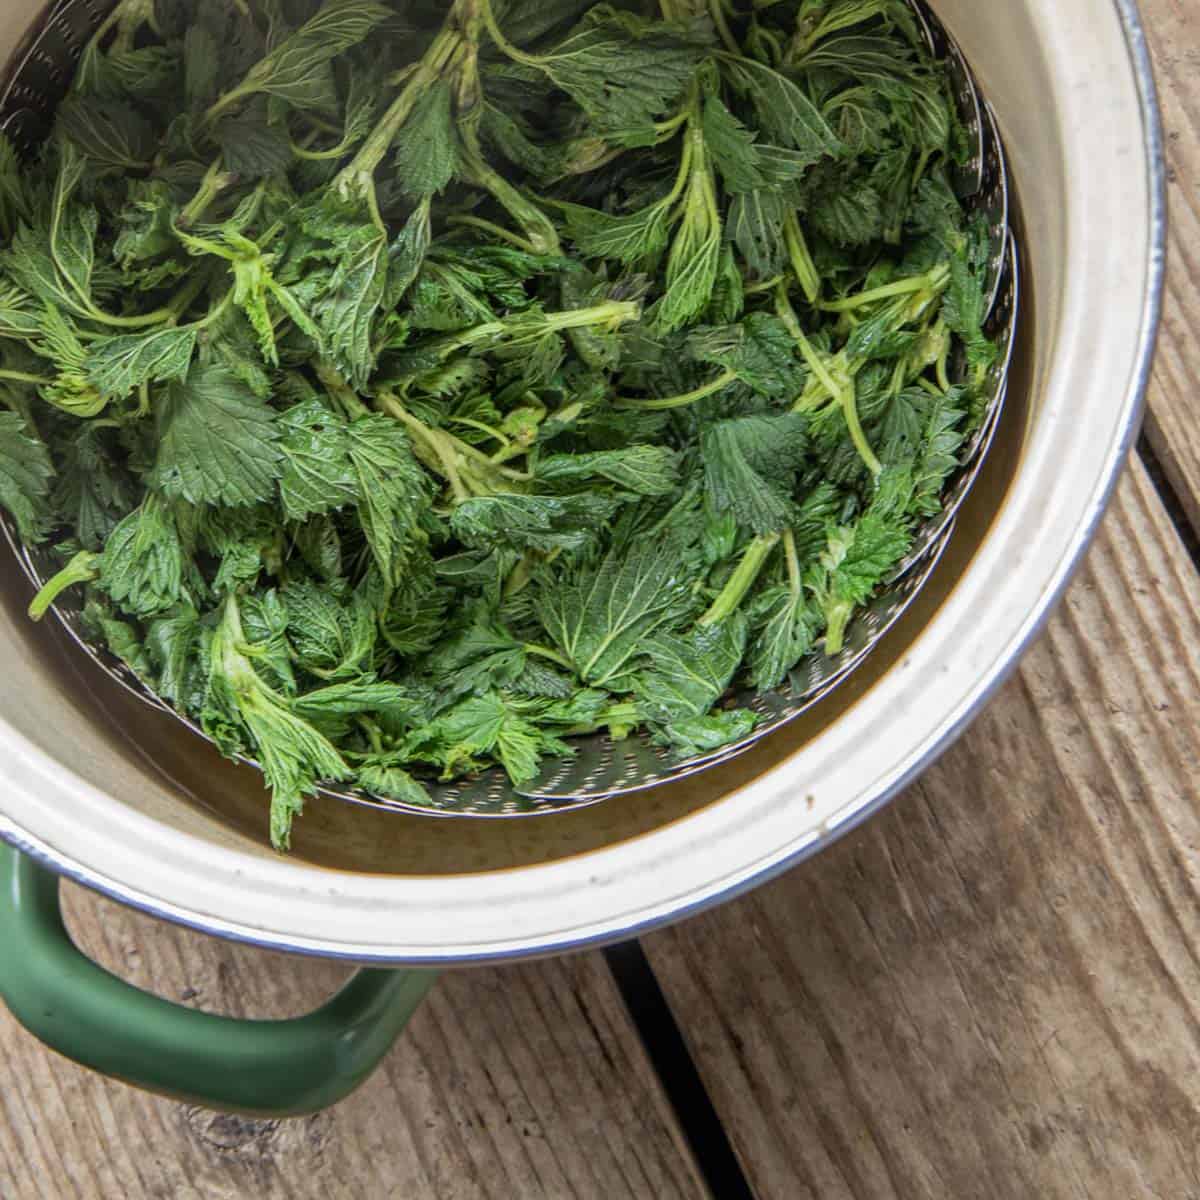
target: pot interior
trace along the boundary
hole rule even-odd
[[[292,860],[339,871],[420,876],[490,872],[553,862],[637,838],[701,810],[802,750],[812,737],[848,712],[899,662],[961,579],[1001,508],[1017,470],[1026,434],[1035,415],[1030,365],[1036,362],[1034,306],[1036,263],[1022,263],[1022,317],[1006,409],[984,472],[963,512],[946,557],[920,599],[872,656],[829,699],[745,756],[677,783],[570,811],[517,818],[419,817],[350,805],[323,797],[313,798],[294,831]],[[275,859],[267,834],[268,799],[258,772],[225,761],[214,748],[165,715],[143,705],[81,655],[53,620],[33,627],[24,614],[31,592],[14,564],[8,564],[0,588],[0,716],[99,790],[169,826],[232,848]],[[1014,222],[1021,245],[1020,174],[1015,172]],[[18,20],[0,30],[12,42],[26,28]]]
[[[132,902],[234,937],[362,960],[451,964],[543,952],[619,937],[714,901],[815,850],[874,806],[961,725],[1032,633],[1092,529],[1134,422],[1159,276],[1160,208],[1153,175],[1156,139],[1133,27],[1133,0],[933,0],[935,8],[966,54],[995,112],[1008,147],[1022,248],[1022,325],[1000,434],[934,581],[873,657],[829,700],[742,758],[671,786],[559,815],[492,821],[394,815],[316,799],[296,827],[294,856],[276,857],[266,838],[267,797],[258,774],[229,764],[207,745],[104,679],[49,624],[35,629],[24,616],[30,593],[15,563],[0,562],[0,745],[6,786],[0,794],[0,833],[41,849],[59,865]],[[0,62],[15,50],[45,0],[1,0]]]

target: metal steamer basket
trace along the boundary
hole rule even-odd
[[[875,647],[859,662],[807,663],[784,696],[762,698],[766,735],[731,758],[689,765],[623,762],[624,747],[592,778],[548,775],[529,798],[478,793],[467,802],[481,809],[555,808],[539,820],[443,820],[320,796],[310,804],[289,858],[273,854],[263,832],[264,789],[258,770],[230,762],[81,653],[62,625],[30,626],[28,570],[11,557],[0,581],[0,865],[0,993],[23,1022],[53,1046],[103,1072],[212,1105],[279,1114],[321,1107],[362,1081],[429,985],[429,968],[538,956],[626,938],[733,897],[813,855],[880,808],[964,729],[1041,629],[1091,540],[1138,427],[1157,319],[1164,249],[1163,165],[1153,87],[1133,0],[932,0],[978,87],[983,175],[992,118],[1005,146],[1020,253],[1020,299],[1002,418],[983,426],[975,461],[948,493],[943,529],[932,523],[912,567],[851,654]],[[135,992],[82,959],[66,938],[57,909],[57,877],[68,876],[152,914],[256,945],[370,965],[330,1007],[298,1023],[253,1027],[181,1010]],[[72,54],[105,7],[94,0],[44,11],[44,0],[6,0],[0,7],[0,59],[13,62],[2,118],[15,137],[36,140],[69,78]],[[597,805],[592,802],[659,772],[676,778]],[[1002,283],[996,330],[1008,328]]]
[[[954,174],[954,185],[972,213],[984,216],[989,234],[988,330],[1001,351],[987,381],[983,417],[964,452],[963,465],[947,485],[942,512],[918,529],[912,550],[885,587],[849,625],[843,650],[831,658],[816,651],[794,670],[785,685],[771,693],[743,691],[730,700],[757,713],[759,723],[751,735],[716,752],[681,760],[643,735],[615,742],[605,734],[576,739],[573,755],[548,765],[539,776],[518,790],[499,768],[469,779],[430,784],[430,804],[420,806],[333,787],[321,789],[327,797],[392,811],[490,818],[532,816],[610,799],[684,779],[738,756],[819,704],[850,677],[908,610],[935,572],[954,529],[955,519],[980,474],[1002,415],[1019,313],[1018,245],[1011,230],[1008,170],[1001,135],[961,51],[931,10],[912,0],[931,52],[947,64],[961,121],[971,142],[971,156]],[[56,107],[69,88],[75,63],[113,5],[95,0],[58,0],[28,35],[0,95],[0,127],[21,151],[32,151],[49,132]],[[206,736],[196,724],[161,701],[122,661],[91,641],[82,627],[78,597],[69,596],[53,610],[67,637],[101,669],[148,706],[171,714],[198,737]],[[19,565],[36,589],[41,587],[61,566],[51,549],[22,547],[13,522],[4,518],[0,525]]]

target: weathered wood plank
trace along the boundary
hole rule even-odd
[[[1140,466],[1134,465],[1098,545],[1065,606],[1016,678],[959,745],[893,808],[821,858],[747,900],[648,940],[646,946],[762,1200],[970,1197],[1020,1200],[1200,1197],[1200,580]]]
[[[1195,286],[1200,275],[1200,195],[1195,187],[1200,176],[1200,90],[1196,77],[1200,64],[1200,12],[1191,0],[1140,0],[1159,84],[1166,136],[1170,208],[1170,269],[1164,307],[1164,322],[1157,369],[1151,390],[1147,434],[1196,530],[1200,534],[1200,359],[1194,351],[1200,339],[1200,303]]]
[[[436,1197],[440,1200],[612,1200],[616,1198],[702,1200],[706,1195],[601,957],[595,955],[539,965],[445,976],[386,1065],[361,1092],[330,1113],[280,1124],[219,1116],[146,1096],[90,1075],[41,1049],[0,1007],[0,1059],[5,1065],[0,1091],[0,1198],[13,1200],[278,1200]],[[71,888],[72,928],[97,959],[138,985],[213,1011],[253,1017],[295,1015],[315,1007],[345,976],[344,969],[233,947],[160,924]]]

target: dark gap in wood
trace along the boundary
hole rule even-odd
[[[639,942],[627,942],[604,952],[608,965],[651,1064],[657,1074],[699,1168],[716,1200],[755,1200],[755,1196],[650,963]]]
[[[1137,450],[1148,475],[1171,522],[1196,568],[1200,571],[1200,534],[1190,520],[1182,499],[1170,480],[1148,436],[1144,432],[1138,441]]]

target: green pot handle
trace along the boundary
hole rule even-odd
[[[363,1083],[380,1063],[434,982],[435,974],[425,971],[362,970],[326,1006],[303,1018],[275,1022],[240,1020],[206,1014],[151,996],[116,978],[84,956],[70,938],[62,918],[57,877],[11,847],[0,843],[0,995],[17,1020],[48,1047],[84,1066],[146,1090],[212,1109],[273,1118],[305,1115],[334,1105]]]

